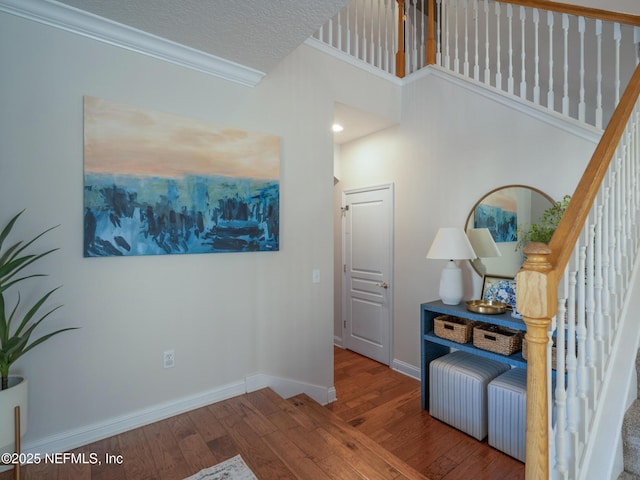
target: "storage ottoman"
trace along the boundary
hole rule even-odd
[[[462,351],[455,351],[430,362],[429,380],[430,402],[430,415],[470,435],[479,440],[483,440],[487,435],[488,410],[487,399],[487,386],[489,382],[502,373],[510,369],[509,365]]]
[[[526,415],[526,393],[527,373],[525,368],[514,368],[491,381],[488,386],[488,396],[489,408],[488,441],[489,445],[523,462],[525,461]]]

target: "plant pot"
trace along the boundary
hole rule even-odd
[[[21,436],[27,431],[27,412],[28,390],[27,380],[22,377],[14,376],[9,377],[9,388],[4,390],[0,390],[0,452],[12,451],[15,446],[15,407],[20,406],[20,426]]]

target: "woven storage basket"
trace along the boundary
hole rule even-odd
[[[436,336],[450,340],[462,344],[470,342],[472,340],[473,332],[473,328],[476,324],[476,322],[450,315],[442,315],[434,318],[434,332]]]
[[[520,332],[492,325],[482,325],[474,327],[473,332],[473,344],[478,348],[508,356],[520,350],[522,338]]]

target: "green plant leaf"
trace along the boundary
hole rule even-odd
[[[14,292],[17,298],[11,311],[7,313],[7,293],[16,289],[16,285],[28,279],[47,276],[41,273],[25,273],[20,276],[20,272],[40,259],[58,250],[58,247],[39,253],[26,252],[37,240],[57,226],[46,229],[27,242],[18,241],[5,248],[5,244],[23,210],[13,217],[0,232],[0,375],[2,379],[2,386],[6,386],[6,381],[11,365],[23,355],[52,337],[64,332],[77,329],[70,327],[57,330],[32,340],[36,328],[53,313],[63,306],[50,307],[44,314],[40,312],[44,305],[55,292],[62,287],[57,287],[44,294],[34,303],[28,302],[26,306],[22,308],[22,300],[20,292]]]
[[[515,249],[518,250],[528,243],[533,242],[549,243],[571,199],[571,195],[565,195],[562,200],[556,202],[550,207],[544,211],[538,223],[530,224],[523,224],[518,226],[516,232],[518,242]]]

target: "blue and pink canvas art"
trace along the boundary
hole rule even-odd
[[[84,97],[84,257],[263,251],[279,251],[279,180],[280,140],[275,136],[222,126],[91,97]]]

